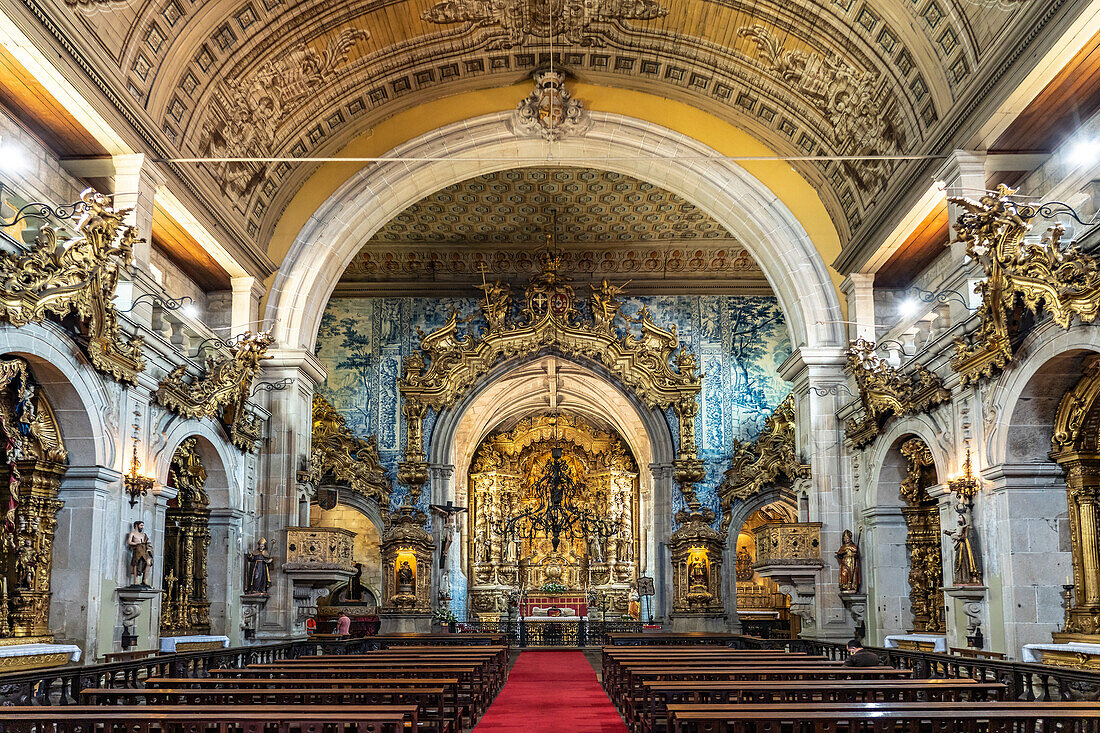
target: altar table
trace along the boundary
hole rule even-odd
[[[900,635],[890,635],[885,637],[884,644],[885,648],[899,648],[899,642],[915,642],[923,644],[933,643],[933,651],[947,653],[946,637],[937,635],[927,634],[902,634]]]
[[[5,646],[0,646],[0,671],[24,671],[45,668],[62,665],[69,661],[78,662],[81,656],[81,649],[75,645],[61,644],[36,643]]]
[[[160,651],[166,653],[202,651],[230,647],[230,637],[218,635],[193,635],[187,636],[163,637],[160,641]]]

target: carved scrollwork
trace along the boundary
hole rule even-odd
[[[795,416],[793,395],[788,395],[765,421],[764,429],[754,442],[747,444],[734,440],[731,466],[725,473],[717,488],[723,510],[722,529],[723,534],[727,531],[733,516],[731,510],[735,501],[746,499],[760,492],[766,487],[781,481],[791,484],[796,480],[810,478],[810,466],[801,462],[797,456],[795,442]]]
[[[333,485],[345,486],[350,490],[378,503],[384,514],[388,511],[392,485],[382,466],[375,437],[371,436],[365,440],[355,437],[347,425],[346,421],[329,402],[316,393],[313,398],[312,417],[312,442],[308,480],[315,485]]]
[[[846,426],[846,435],[855,447],[861,448],[873,441],[891,416],[906,416],[928,411],[931,407],[949,401],[951,396],[938,376],[920,364],[916,365],[912,374],[903,374],[877,355],[875,343],[858,338],[849,345],[847,369],[855,376],[864,413],[860,417],[849,419]]]
[[[1062,244],[1064,229],[1061,224],[1052,225],[1037,244],[1024,242],[1036,216],[1055,213],[1045,207],[1019,203],[1011,198],[1015,190],[1002,184],[976,201],[954,196],[948,200],[964,209],[958,218],[956,241],[965,245],[967,255],[979,262],[987,277],[974,290],[981,295],[980,326],[968,339],[956,338],[956,353],[950,363],[966,385],[994,375],[1007,367],[1014,355],[1017,311],[1022,308],[1038,315],[1046,312],[1060,327],[1067,328],[1074,317],[1088,324],[1094,321],[1100,311],[1100,268],[1093,257],[1080,251],[1074,244]]]
[[[260,362],[268,357],[264,353],[275,341],[268,332],[258,333],[247,332],[234,343],[232,356],[219,358],[207,356],[205,373],[201,377],[187,381],[188,364],[182,364],[173,369],[160,383],[155,395],[156,402],[185,418],[219,417],[226,426],[234,443],[240,449],[251,452],[260,436],[256,418],[248,413],[247,408],[253,381],[260,369]]]
[[[141,337],[124,340],[113,303],[121,268],[127,268],[132,264],[133,246],[140,241],[135,228],[122,222],[133,209],[114,210],[110,198],[87,188],[81,195],[81,203],[59,209],[54,213],[75,218],[78,211],[82,213],[76,224],[78,235],[69,242],[59,242],[56,229],[44,225],[31,246],[23,251],[0,253],[0,316],[16,327],[44,321],[50,313],[60,319],[74,314],[79,340],[94,368],[123,383],[133,383],[145,367]],[[51,212],[46,205],[34,204],[21,210],[13,221],[21,217],[44,218]],[[0,225],[9,226],[12,222],[0,221]]]
[[[414,500],[428,476],[423,457],[423,418],[427,407],[438,409],[454,404],[480,377],[504,360],[548,349],[600,364],[630,389],[651,409],[674,407],[680,417],[680,451],[676,461],[685,480],[680,486],[689,500],[695,500],[691,483],[702,479],[701,472],[693,469],[697,457],[693,422],[703,376],[697,374],[695,357],[681,348],[675,326],[665,329],[655,324],[644,307],[629,321],[639,329],[620,336],[612,324],[621,316],[619,299],[622,287],[605,283],[593,291],[589,311],[595,315],[590,322],[581,322],[574,289],[558,272],[562,256],[549,252],[542,257],[544,270],[528,284],[516,319],[507,308],[510,297],[508,287],[499,283],[486,287],[486,300],[480,304],[490,327],[484,333],[459,333],[459,316],[454,312],[443,326],[421,338],[421,352],[406,359],[403,377],[399,385],[404,401],[406,428],[405,456],[397,478],[410,486]]]

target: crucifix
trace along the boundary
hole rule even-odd
[[[431,509],[442,516],[444,520],[443,529],[441,533],[440,558],[439,565],[441,572],[446,569],[446,558],[454,537],[456,520],[457,515],[467,510],[466,507],[457,506],[449,499],[445,505],[430,504]]]
[[[488,268],[487,264],[484,260],[480,260],[478,264],[477,270],[482,276],[482,284],[481,288],[485,294],[485,306],[487,310],[490,306],[489,295],[489,286],[487,285],[486,274],[488,272]]]

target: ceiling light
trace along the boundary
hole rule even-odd
[[[916,299],[912,298],[907,298],[900,303],[899,310],[900,315],[904,318],[910,318],[916,315],[919,307]]]
[[[199,313],[197,307],[191,304],[187,304],[189,305],[184,305],[181,309],[181,311],[186,317],[194,319],[198,317]]]
[[[21,146],[6,140],[0,139],[0,170],[6,173],[13,174],[22,172],[28,167],[29,161],[26,152]]]
[[[1081,138],[1070,148],[1070,155],[1073,160],[1072,162],[1079,165],[1090,165],[1096,162],[1100,156],[1100,141],[1090,138]]]

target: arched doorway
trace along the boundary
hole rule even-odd
[[[755,530],[769,524],[786,524],[798,521],[797,511],[794,505],[788,501],[780,500],[768,504],[755,511],[744,521],[736,535],[734,549],[735,556],[736,610],[742,633],[763,638],[797,638],[801,629],[799,616],[790,613],[791,597],[782,591],[779,586],[772,578],[760,576],[753,567],[757,557],[757,540]]]

